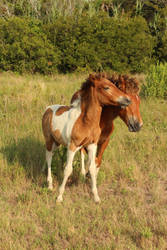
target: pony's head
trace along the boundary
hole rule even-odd
[[[86,95],[90,92],[90,90],[91,88],[93,92],[101,106],[108,105],[112,105],[116,106],[127,107],[131,102],[130,98],[127,94],[123,92],[118,88],[109,80],[106,78],[104,74],[90,74],[88,78],[83,84],[81,88],[81,96]]]
[[[140,103],[139,90],[140,92],[139,86],[139,82],[135,79],[137,78],[133,78],[126,75],[121,75],[117,76],[113,75],[111,78],[111,80],[120,90],[128,95],[131,100],[131,104],[125,108],[120,110],[119,115],[121,119],[125,122],[128,127],[130,132],[136,132],[140,130],[143,124],[143,123],[139,109]]]

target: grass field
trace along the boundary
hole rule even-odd
[[[31,76],[19,76],[9,73],[2,73],[0,77],[0,216],[0,250],[45,249],[112,249],[122,250],[127,249],[133,250],[138,249],[167,249],[167,104],[165,99],[141,99],[141,112],[144,124],[143,129],[138,133],[130,133],[127,128],[119,118],[115,122],[115,131],[105,152],[101,169],[98,178],[98,189],[102,202],[98,205],[94,203],[90,187],[90,179],[84,181],[79,174],[79,156],[76,157],[74,165],[75,169],[64,195],[64,203],[57,205],[56,200],[59,183],[62,177],[65,155],[65,149],[61,148],[54,156],[53,165],[54,188],[53,192],[48,191],[46,180],[46,171],[42,172],[45,156],[44,141],[41,128],[41,118],[46,106],[52,104],[68,104],[72,93],[79,88],[81,82],[85,79],[85,75],[58,75],[53,77]]]

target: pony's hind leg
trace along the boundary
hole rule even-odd
[[[100,202],[100,199],[98,195],[97,186],[97,174],[95,161],[96,153],[97,145],[94,144],[90,144],[87,149],[88,149],[88,161],[90,162],[89,169],[91,177],[92,183],[92,194],[93,192],[95,202]]]
[[[60,187],[59,188],[59,194],[57,198],[57,202],[62,202],[63,200],[63,196],[62,198],[65,188],[65,186],[69,176],[71,175],[72,171],[72,164],[74,156],[76,152],[77,151],[72,151],[68,149],[67,154],[67,163],[64,170],[64,178],[62,183]]]
[[[85,166],[85,151],[83,147],[80,151],[81,155],[81,172],[84,177],[85,177],[86,173]]]
[[[53,188],[53,184],[51,172],[51,167],[53,152],[57,146],[56,145],[54,141],[52,141],[52,143],[51,143],[49,148],[47,144],[46,145],[46,149],[47,147],[46,152],[46,160],[48,168],[47,180],[48,184],[48,187],[51,191]]]

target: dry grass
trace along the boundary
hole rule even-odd
[[[70,184],[66,189],[63,204],[57,205],[55,201],[57,193],[58,183],[61,179],[65,157],[65,151],[62,147],[55,156],[53,161],[54,183],[54,192],[49,192],[46,185],[46,174],[41,171],[44,161],[44,142],[41,129],[41,116],[46,106],[53,103],[63,103],[68,104],[72,93],[78,88],[85,77],[84,75],[58,75],[53,77],[29,76],[18,76],[8,73],[0,75],[0,159],[0,249],[4,250],[9,249],[115,249],[167,249],[167,123],[167,116],[166,101],[157,99],[141,100],[141,110],[144,126],[140,133],[129,133],[127,127],[118,118],[115,122],[115,131],[107,148],[98,178],[98,188],[102,202],[99,206],[94,203],[90,190],[90,180],[85,181],[78,175],[80,167],[78,157],[75,161],[75,170]]]

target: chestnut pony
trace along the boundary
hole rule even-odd
[[[100,124],[100,120],[102,109],[102,107],[109,105],[114,105],[120,107],[126,107],[131,103],[130,98],[120,90],[109,80],[100,75],[89,75],[89,77],[82,85],[80,91],[80,95],[73,103],[69,108],[69,106],[55,105],[47,107],[42,119],[42,127],[46,145],[46,159],[48,167],[48,175],[47,179],[49,184],[49,188],[52,189],[51,163],[53,150],[61,144],[67,146],[67,163],[64,172],[64,178],[59,190],[59,194],[57,200],[60,203],[63,199],[63,195],[68,178],[72,172],[72,164],[75,153],[84,146],[87,149],[88,153],[89,170],[92,182],[92,190],[95,202],[99,202],[100,200],[97,189],[96,184],[97,171],[95,162],[97,145],[101,131]]]
[[[102,160],[102,156],[109,142],[110,137],[113,132],[114,128],[114,120],[119,116],[124,122],[127,125],[130,132],[136,132],[140,130],[143,124],[139,109],[140,102],[139,91],[139,83],[136,79],[136,78],[128,76],[129,75],[117,75],[113,74],[112,76],[107,76],[107,80],[108,79],[115,84],[115,86],[123,92],[128,95],[131,100],[131,104],[128,106],[124,108],[113,106],[103,106],[100,121],[100,127],[101,131],[100,136],[98,142],[96,158],[97,173],[98,171]],[[81,151],[82,167],[81,171],[83,175],[85,175],[84,156],[85,151],[82,147]],[[80,96],[80,91],[77,91],[73,96],[71,100],[71,103]]]

